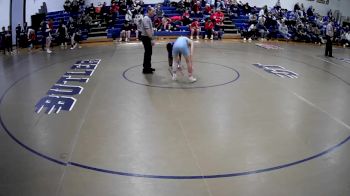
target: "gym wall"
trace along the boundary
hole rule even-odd
[[[0,31],[3,26],[5,26],[7,28],[8,25],[9,27],[10,21],[10,0],[0,0],[0,6],[2,9],[0,13]]]
[[[294,7],[295,3],[299,2],[304,4],[306,10],[311,4],[315,8],[317,12],[325,16],[329,9],[336,10],[340,10],[343,16],[350,16],[350,0],[329,0],[329,4],[322,4],[317,2],[317,0],[310,1],[308,0],[281,0],[281,6],[291,11]],[[26,20],[29,24],[31,20],[30,16],[38,12],[38,11],[43,4],[43,2],[46,2],[48,12],[49,11],[56,11],[63,10],[63,6],[64,0],[26,0]],[[270,7],[274,6],[277,0],[242,0],[242,2],[249,2],[250,5],[255,5],[261,7],[265,5]],[[94,3],[95,6],[105,1],[99,0],[86,0],[86,4]],[[144,0],[145,3],[154,3],[163,2],[163,0]],[[9,0],[0,0],[0,5],[4,4],[4,8],[5,6],[9,7],[9,5],[5,5]],[[106,0],[107,5],[110,5],[110,0]],[[6,15],[6,11],[5,13],[0,13],[2,15]],[[3,16],[0,19],[3,20]]]

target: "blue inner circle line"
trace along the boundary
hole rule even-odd
[[[285,164],[267,168],[248,171],[242,172],[222,174],[197,176],[193,175],[185,176],[175,176],[155,175],[151,175],[132,173],[122,172],[110,170],[94,167],[89,166],[73,162],[68,162],[68,164],[74,166],[85,169],[99,172],[117,175],[133,177],[147,178],[164,179],[176,179],[180,180],[193,179],[206,179],[221,178],[225,178],[250,175],[261,173],[282,169],[300,164],[317,158],[329,153],[335,150],[350,140],[350,136],[347,137],[347,138],[336,145],[329,148],[315,155],[296,161]]]
[[[210,64],[212,64],[221,66],[231,70],[236,74],[234,76],[230,81],[219,84],[216,84],[204,86],[198,86],[182,87],[164,86],[148,84],[146,84],[134,81],[128,78],[126,73],[134,68],[142,66],[143,65],[137,65],[130,67],[124,71],[122,75],[124,79],[132,83],[143,86],[158,88],[169,89],[202,89],[215,87],[222,86],[232,83],[236,81],[240,78],[240,73],[235,69],[231,67],[215,63],[210,62]],[[209,64],[208,62],[196,61],[195,62],[203,63],[207,63]],[[152,62],[154,63],[158,63],[165,62],[167,61],[161,61],[157,62]]]
[[[272,167],[261,169],[240,172],[223,174],[207,175],[190,175],[186,176],[184,175],[180,176],[164,175],[159,175],[143,174],[123,172],[105,169],[86,165],[70,161],[66,162],[57,159],[46,155],[30,147],[22,142],[12,134],[5,124],[2,117],[1,112],[0,113],[0,123],[5,133],[16,143],[25,149],[34,154],[49,161],[66,167],[71,166],[77,167],[83,169],[104,173],[123,176],[136,177],[142,178],[165,179],[175,179],[179,180],[194,179],[205,179],[226,178],[231,177],[251,175],[273,171],[282,169],[304,163],[311,160],[318,158],[333,151],[337,149],[346,143],[350,140],[350,135],[339,143],[319,153],[309,157],[296,161]],[[0,107],[6,95],[15,85],[25,78],[29,76],[34,73],[46,68],[51,67],[51,66],[40,68],[19,78],[11,85],[6,89],[0,98]]]

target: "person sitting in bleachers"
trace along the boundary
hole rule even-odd
[[[229,15],[234,18],[237,18],[239,14],[239,8],[237,3],[232,3],[229,8]]]
[[[280,10],[281,9],[281,5],[280,0],[277,0],[277,1],[274,7],[275,9]]]
[[[344,48],[350,45],[350,31],[346,31],[348,32],[344,32],[341,37],[341,44],[342,44]]]
[[[28,28],[27,36],[28,42],[28,50],[31,51],[34,47],[36,39],[36,36],[35,31],[31,26],[29,27]]]
[[[312,37],[313,38],[311,38],[314,43],[317,44],[322,44],[323,39],[321,35],[321,33],[319,29],[316,25],[317,24],[312,24],[312,30],[311,28]]]
[[[244,15],[249,15],[247,14],[251,13],[251,8],[248,2],[245,4],[244,3],[243,10]]]
[[[124,24],[121,29],[120,36],[120,41],[119,39],[120,43],[124,38],[125,42],[128,42],[130,38],[131,30],[131,29],[130,25],[128,21],[125,21]]]
[[[153,22],[153,27],[155,31],[161,31],[162,23],[162,19],[158,17],[155,16]]]
[[[189,0],[185,0],[184,2],[184,6],[185,10],[190,10],[191,6],[191,4]]]
[[[221,9],[226,9],[226,6],[224,0],[217,0],[215,8],[218,9],[218,8]]]
[[[205,31],[203,35],[203,38],[206,39],[213,39],[214,28],[214,24],[212,20],[209,18],[207,18],[205,22],[205,26],[204,27]]]
[[[159,17],[157,18],[162,18],[164,16],[164,12],[162,8],[161,9],[161,4],[157,4],[156,8],[155,9],[155,16]]]
[[[268,13],[267,5],[265,5],[259,12],[258,16],[261,17],[262,16],[266,16]]]
[[[84,27],[89,33],[91,28],[92,22],[92,16],[91,18],[90,14],[85,14],[84,17],[85,24],[84,22],[85,26]]]
[[[288,31],[288,27],[284,24],[286,23],[282,22],[279,24],[279,29],[278,29],[280,34],[286,39],[289,40],[291,37],[291,35]]]
[[[143,11],[143,10],[141,2],[142,3],[141,1],[135,1],[134,4],[134,13],[132,14],[136,15],[144,12]]]
[[[313,9],[312,4],[307,10],[307,16],[309,17],[314,16],[314,7]]]
[[[184,26],[186,26],[190,24],[191,22],[189,10],[185,10],[185,11],[182,16],[182,22]]]
[[[110,12],[112,15],[112,17],[114,21],[118,20],[119,16],[119,5],[116,3],[112,3],[110,8]]]
[[[92,2],[88,8],[86,8],[88,14],[94,19],[96,19],[96,17],[95,8],[93,3]]]
[[[251,24],[247,30],[245,31],[243,31],[244,42],[245,41],[248,39],[248,41],[252,41],[251,40],[256,38],[257,34],[257,29],[255,24]]]
[[[121,0],[120,3],[119,10],[119,14],[122,15],[126,15],[127,11],[127,6],[125,1],[123,0]]]
[[[212,9],[210,5],[210,4],[207,3],[204,8],[203,12],[204,18],[205,19],[209,17],[210,17],[210,16],[212,13]]]
[[[269,34],[269,30],[266,28],[265,24],[266,20],[264,16],[260,16],[262,17],[259,17],[258,22],[256,26],[257,31],[260,33],[260,36],[262,40],[265,40],[268,34]]]
[[[79,3],[77,0],[73,0],[71,4],[71,11],[72,13],[76,13],[79,12],[79,6],[80,8]]]
[[[171,20],[167,17],[163,17],[162,20],[160,29],[163,31],[167,31],[171,30],[171,23],[170,25]]]
[[[224,20],[224,15],[220,8],[218,8],[215,13],[214,13],[209,17],[213,20],[214,20],[216,25],[222,25]]]
[[[220,8],[217,8],[216,12],[211,15],[210,20],[211,18],[214,22],[214,27],[215,37],[216,35],[218,39],[221,39],[224,29],[223,30],[224,25],[223,20],[224,22],[224,14],[222,13]]]
[[[135,15],[134,21],[135,25],[136,23],[137,29],[136,35],[142,35],[141,34],[141,27],[143,16],[140,12],[139,14]],[[136,40],[138,40],[138,36],[136,38]]]
[[[106,2],[104,2],[101,7],[100,11],[100,15],[102,20],[107,21],[108,19],[108,14],[110,13],[110,9],[107,5]]]
[[[125,21],[131,22],[133,19],[133,14],[131,10],[132,9],[128,9],[125,15]]]
[[[63,7],[64,7],[65,12],[70,13],[71,11],[71,2],[68,0],[66,0],[64,3]]]
[[[83,11],[85,6],[85,0],[80,0],[78,1],[80,10],[78,11]]]
[[[197,19],[194,19],[193,21],[189,26],[191,33],[190,39],[193,39],[193,35],[196,34],[196,39],[199,39],[199,35],[201,31],[200,25]]]
[[[196,14],[197,14],[197,15],[201,13],[201,5],[200,1],[197,1],[192,7],[192,12],[190,13]]]
[[[249,17],[249,24],[257,24],[258,20],[257,16],[254,14],[250,14]]]
[[[176,27],[177,26],[182,26],[183,24],[182,19],[184,18],[181,16],[174,16],[170,17],[172,28]]]
[[[135,20],[132,20],[130,23],[130,35],[129,40],[130,38],[132,33],[136,34],[135,35],[136,40],[138,40],[139,34],[138,28],[136,22],[135,24]]]

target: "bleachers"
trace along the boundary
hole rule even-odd
[[[59,22],[62,18],[66,24],[67,23],[69,19],[70,16],[75,16],[78,14],[72,14],[66,13],[63,11],[53,11],[55,12],[51,12],[47,13],[46,18],[47,19],[48,19],[52,18],[54,22],[53,21],[53,26],[54,28],[53,32],[57,32],[56,31],[59,25]],[[82,30],[81,40],[86,40],[88,37],[88,33],[86,30]],[[36,34],[38,43],[39,42],[41,42],[42,36],[42,32],[39,30]],[[54,37],[55,39],[55,36]]]

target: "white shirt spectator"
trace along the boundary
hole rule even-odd
[[[347,32],[345,35],[346,41],[347,39],[350,43],[350,32]]]
[[[253,24],[252,23],[248,29],[248,33],[249,32],[256,29],[256,26]]]
[[[279,32],[281,32],[283,34],[287,34],[288,32],[288,28],[285,24],[281,23],[283,24],[279,25]]]
[[[265,13],[264,14],[264,9],[261,9],[259,12],[259,17],[263,16]]]

